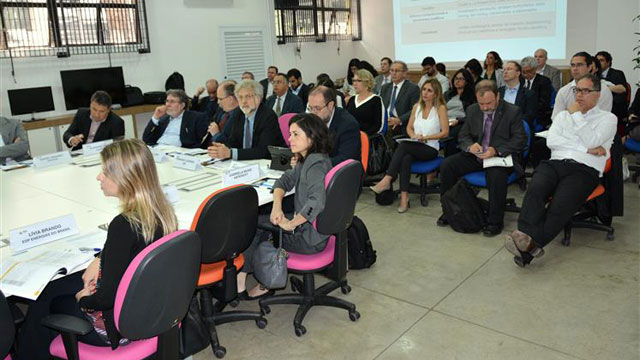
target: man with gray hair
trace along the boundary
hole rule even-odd
[[[156,108],[152,117],[145,129],[143,135],[143,141],[149,145],[162,144],[188,148],[193,148],[204,147],[204,141],[207,134],[208,120],[205,114],[200,112],[195,111],[185,110],[188,101],[188,97],[184,90],[178,89],[171,89],[166,92],[167,95],[165,105]]]
[[[26,132],[20,120],[12,119],[0,116],[0,164],[4,165],[9,158],[18,161],[28,158],[29,144]]]
[[[420,94],[420,89],[414,84],[407,80],[408,68],[405,62],[401,61],[394,61],[391,66],[390,72],[391,76],[391,83],[384,84],[380,91],[380,95],[387,110],[388,114],[388,119],[389,133],[393,135],[405,134],[413,106],[418,102]]]
[[[223,142],[214,142],[208,149],[209,157],[216,159],[232,159],[237,160],[266,159],[270,158],[268,146],[286,146],[280,130],[277,117],[274,111],[262,102],[263,86],[255,80],[244,80],[235,87],[235,97],[239,104],[242,115],[233,120],[230,137]]]
[[[547,56],[547,50],[540,48],[535,51],[534,56],[537,62],[537,66],[536,71],[538,74],[546,76],[550,79],[555,90],[559,90],[562,86],[561,74],[560,70],[546,63],[548,59]]]
[[[538,64],[535,58],[531,56],[527,56],[521,60],[522,74],[524,79],[523,83],[524,87],[534,93],[537,104],[537,120],[539,124],[545,127],[550,124],[551,106],[550,107],[552,83],[548,77],[536,73],[537,64]]]

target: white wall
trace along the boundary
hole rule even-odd
[[[111,58],[113,66],[123,66],[125,83],[140,87],[143,91],[162,90],[167,76],[174,71],[179,71],[185,78],[187,91],[191,93],[209,77],[222,78],[219,27],[238,25],[263,27],[269,33],[273,34],[273,0],[146,0],[151,46],[151,54],[113,54]],[[296,54],[296,44],[277,45],[274,36],[270,49],[272,60],[283,72],[294,66],[302,70],[304,82],[314,82],[317,73],[326,72],[334,78],[345,76],[348,60],[355,57],[367,60],[376,66],[383,55],[393,57],[393,25],[391,0],[361,0],[363,41],[353,42],[301,43],[301,53]],[[632,71],[633,48],[637,43],[638,37],[632,33],[640,30],[640,24],[630,21],[640,10],[639,0],[569,0],[568,39],[568,54],[584,49],[592,53],[602,49],[612,52],[615,68],[623,69],[631,85],[639,81],[638,71]],[[109,59],[106,54],[96,55],[78,55],[62,59],[51,57],[14,59],[16,74],[14,83],[9,59],[0,59],[0,115],[11,116],[6,93],[8,89],[42,86],[53,86],[56,111],[38,115],[45,117],[66,113],[59,74],[59,70],[65,70],[109,66]],[[552,64],[568,65],[568,60],[551,60]],[[471,54],[480,60],[485,54]],[[453,68],[462,64],[450,63],[448,67]],[[19,116],[25,120],[29,115]]]

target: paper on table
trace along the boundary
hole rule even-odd
[[[506,157],[493,157],[488,159],[484,159],[483,162],[483,168],[494,167],[513,167],[513,162],[512,157],[513,156],[509,155]]]

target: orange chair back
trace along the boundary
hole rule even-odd
[[[361,144],[361,160],[365,175],[367,171],[367,170],[369,155],[369,141],[368,136],[365,132],[361,131],[360,130]]]

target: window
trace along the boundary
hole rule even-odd
[[[322,42],[329,40],[361,40],[360,9],[360,0],[275,0],[275,25],[278,44],[284,44],[288,42],[305,42],[309,41]]]
[[[66,57],[71,55],[107,53],[138,52],[142,53],[149,52],[150,47],[146,17],[146,9],[144,0],[0,0],[0,18],[1,22],[0,45],[0,58],[15,57],[52,56]]]

